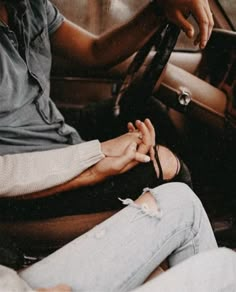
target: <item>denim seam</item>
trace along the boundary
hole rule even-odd
[[[195,251],[195,254],[198,253],[199,249],[199,244],[196,243],[196,240],[195,240],[199,233],[201,225],[202,225],[203,215],[202,217],[203,209],[201,208],[200,207],[199,223],[196,230],[196,227],[192,226],[191,232],[193,233],[193,237],[192,240]]]
[[[170,236],[166,239],[164,245],[163,243],[161,249],[160,249],[144,264],[136,271],[133,277],[132,276],[124,282],[119,291],[127,291],[122,289],[126,288],[127,290],[127,285],[128,281],[130,286],[131,285],[133,281],[137,278],[137,274],[141,272],[145,269],[147,265],[149,265],[162,250],[167,244],[169,240],[178,235],[179,233],[191,228],[192,228],[192,225],[188,225],[190,226],[184,226],[186,227],[180,230],[174,234],[168,235]],[[194,234],[193,231],[192,234]]]

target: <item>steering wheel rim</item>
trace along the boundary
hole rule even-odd
[[[180,31],[179,27],[172,23],[164,23],[150,38],[145,44],[135,55],[127,70],[126,75],[122,83],[119,88],[116,98],[113,110],[115,116],[119,116],[122,109],[122,111],[130,105],[134,104],[136,102],[142,102],[146,99],[151,95],[156,83],[160,80],[163,71],[168,61],[176,43],[179,35]],[[140,70],[146,58],[154,46],[156,48],[156,52],[153,56],[149,64],[141,75],[140,79],[138,84],[134,83],[135,77]],[[142,96],[140,98],[140,92],[142,92]]]

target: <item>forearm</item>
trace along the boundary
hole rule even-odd
[[[163,19],[157,16],[151,5],[146,5],[145,9],[142,9],[130,20],[125,24],[118,27],[110,31],[106,32],[94,41],[93,52],[95,60],[99,60],[99,65],[105,66],[109,66],[117,64],[124,60],[132,54],[142,46],[158,28]]]
[[[0,172],[1,170],[0,183],[1,187],[0,192],[0,196],[5,197],[22,195],[49,189],[62,184],[73,179],[90,167],[100,161],[104,156],[101,150],[101,144],[97,141],[90,141],[78,145],[70,146],[61,149],[39,152],[10,155],[0,156]]]
[[[144,7],[130,20],[126,23],[115,28],[97,37],[91,34],[72,23],[66,20],[56,32],[52,36],[51,40],[53,53],[65,57],[69,60],[81,66],[97,68],[106,68],[119,63],[131,55],[144,44],[147,40],[157,29],[162,21],[162,17],[157,17],[156,13],[151,5],[149,4]]]
[[[45,189],[41,191],[30,193],[25,195],[24,198],[27,199],[28,197],[33,198],[39,198],[50,196],[55,194],[73,190],[81,187],[90,186],[105,180],[106,177],[99,174],[93,171],[93,167],[90,168],[85,170],[77,176],[74,178],[61,184],[55,186],[50,188]]]

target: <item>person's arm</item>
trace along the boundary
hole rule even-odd
[[[156,17],[155,13],[150,5],[148,5],[140,11],[130,20],[126,23],[111,30],[99,36],[95,36],[82,28],[66,19],[51,37],[52,50],[55,55],[65,56],[77,62],[81,66],[102,68],[109,67],[118,63],[125,59],[142,46],[149,37],[155,32],[159,25],[163,17]]]
[[[37,152],[16,154],[0,156],[0,186],[1,184],[0,193],[0,197],[8,197],[21,195],[35,192],[52,187],[70,180],[78,175],[105,157],[101,149],[101,143],[97,140],[88,142],[53,150]]]
[[[63,192],[85,186],[93,185],[103,181],[110,176],[118,175],[127,171],[139,163],[150,162],[150,156],[147,155],[150,151],[153,145],[153,141],[155,138],[155,131],[149,119],[146,119],[144,122],[136,121],[136,129],[133,128],[132,133],[128,133],[111,140],[101,143],[101,149],[105,156],[105,157],[95,164],[82,172],[82,173],[68,181],[54,186],[49,188],[44,188],[36,192],[26,194],[25,198],[40,198]],[[139,138],[141,134],[142,139]]]
[[[151,147],[152,135],[150,130],[151,124],[139,121],[136,132],[128,133],[113,139],[101,143],[97,140],[83,143],[59,149],[46,151],[28,153],[0,156],[0,197],[10,197],[30,194],[32,197],[45,196],[72,189],[94,184],[104,180],[109,176],[121,173],[131,168],[140,162],[146,162],[150,159],[146,155]],[[123,155],[132,142],[139,145],[132,162],[128,156]],[[121,158],[117,161],[113,159],[122,156],[124,160]],[[121,160],[125,165],[121,168]],[[139,139],[141,134],[144,139]]]
[[[114,156],[106,157],[77,176],[69,181],[55,186],[50,188],[45,189],[41,191],[32,193],[25,197],[27,200],[27,197],[34,198],[39,198],[50,196],[56,193],[67,192],[65,191],[81,188],[79,187],[90,186],[99,183],[103,181],[107,178],[111,176],[118,175],[128,170],[140,162],[144,163],[150,161],[149,156],[144,155],[137,152],[137,144],[132,142],[127,148],[124,153],[120,157]]]
[[[200,43],[200,48],[204,47],[211,33],[213,24],[213,20],[209,5],[207,0],[156,0],[157,5],[156,9],[153,4],[148,4],[142,9],[130,20],[124,24],[117,27],[99,36],[95,36],[78,26],[66,20],[59,27],[51,36],[52,51],[56,54],[68,58],[79,65],[86,67],[103,68],[110,67],[122,61],[132,54],[144,44],[147,40],[157,29],[165,17],[179,25],[186,33],[188,37],[193,37],[194,33],[194,27],[185,19],[185,15],[192,13],[198,23],[200,31],[199,36],[197,36],[196,43]],[[158,5],[164,16],[158,16]]]

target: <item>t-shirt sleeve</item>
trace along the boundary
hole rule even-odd
[[[51,3],[51,2],[47,0],[46,3],[47,14],[48,24],[48,30],[49,34],[51,34],[55,32],[57,30],[64,20],[64,16],[59,12],[58,8],[54,7],[56,6]]]
[[[58,149],[38,152],[25,153],[0,156],[0,196],[5,197],[18,196],[44,190],[64,183],[74,178],[80,174],[85,170],[105,157],[101,150],[101,143],[97,140],[92,141],[86,142]]]

